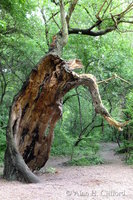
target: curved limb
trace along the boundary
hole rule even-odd
[[[96,82],[96,78],[91,74],[83,74],[78,76],[79,78],[78,86],[79,85],[83,85],[87,86],[91,94],[93,103],[96,113],[97,113],[101,114],[110,125],[115,127],[120,131],[122,131],[122,128],[128,124],[129,122],[129,121],[122,123],[118,122],[110,116],[109,112],[107,110],[103,104],[101,98],[99,91],[98,86]]]

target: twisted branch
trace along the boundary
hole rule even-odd
[[[96,84],[96,79],[93,75],[89,74],[84,74],[80,75],[77,75],[79,79],[77,84],[76,82],[76,86],[79,85],[83,85],[87,86],[91,94],[94,108],[95,108],[95,112],[99,114],[104,117],[104,118],[110,125],[115,127],[120,131],[122,131],[122,128],[128,124],[129,122],[129,121],[122,123],[118,122],[110,116],[109,112],[107,110],[104,106],[102,102],[98,87],[97,82]],[[76,74],[73,75],[76,76]]]

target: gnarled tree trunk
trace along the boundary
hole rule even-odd
[[[81,66],[80,62],[76,60],[72,62],[67,62],[61,59],[60,56],[63,48],[67,42],[68,37],[67,22],[69,22],[72,13],[71,12],[74,8],[76,4],[77,0],[74,0],[75,4],[71,5],[73,9],[69,9],[69,16],[66,23],[66,16],[65,18],[63,2],[64,1],[60,0],[60,7],[62,27],[62,33],[57,34],[57,36],[53,38],[53,42],[50,46],[50,52],[44,57],[40,61],[35,69],[33,69],[28,79],[17,96],[14,99],[10,112],[9,122],[7,130],[7,147],[5,155],[4,178],[11,180],[18,180],[26,182],[39,182],[39,180],[33,173],[34,170],[37,170],[44,166],[48,159],[50,151],[53,135],[54,128],[56,123],[60,118],[62,114],[62,99],[65,94],[72,89],[80,85],[84,85],[88,87],[92,97],[94,107],[96,112],[101,114],[111,125],[116,126],[119,130],[123,125],[117,122],[111,118],[108,112],[104,107],[101,100],[95,78],[93,75],[78,75],[70,70]]]

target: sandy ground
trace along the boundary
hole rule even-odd
[[[77,167],[64,166],[63,162],[67,161],[67,158],[51,158],[47,164],[47,167],[52,167],[56,168],[56,173],[48,173],[42,174],[41,172],[38,176],[41,178],[41,183],[37,184],[24,184],[17,182],[8,182],[4,180],[0,179],[0,200],[83,200],[133,200],[133,168],[124,164],[119,157],[119,156],[114,154],[114,150],[117,144],[108,143],[106,144],[102,144],[100,152],[100,156],[105,160],[105,164],[97,166]]]

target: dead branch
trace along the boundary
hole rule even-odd
[[[97,113],[101,114],[110,125],[115,127],[120,131],[123,129],[121,128],[125,126],[130,122],[120,123],[118,122],[111,117],[109,113],[106,109],[102,103],[102,102],[99,92],[98,86],[96,82],[96,80],[94,76],[90,74],[86,75],[88,74],[81,74],[83,75],[79,75],[79,83],[88,87],[91,94],[93,103],[96,113]]]
[[[127,121],[123,123],[120,123],[115,120],[111,117],[109,117],[105,115],[104,116],[105,120],[112,126],[116,127],[119,131],[122,131],[124,126],[125,126],[131,121]]]

